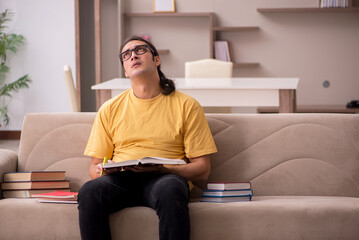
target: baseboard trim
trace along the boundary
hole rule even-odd
[[[20,139],[21,131],[0,131],[0,139],[3,140],[18,140]]]

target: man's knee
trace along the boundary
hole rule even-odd
[[[87,182],[80,188],[78,196],[79,201],[81,201],[83,199],[89,200],[93,198],[94,197],[98,197],[104,195],[104,192],[108,191],[107,189],[109,185],[108,184],[105,178],[101,177]]]
[[[169,174],[162,176],[157,182],[154,191],[158,198],[172,199],[171,198],[175,199],[182,198],[187,201],[189,197],[189,189],[187,181],[184,178],[174,174]]]

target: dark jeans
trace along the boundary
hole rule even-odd
[[[126,207],[141,206],[146,206],[155,210],[159,218],[159,234],[161,240],[172,240],[177,239],[184,240],[189,239],[190,231],[190,226],[188,209],[189,195],[189,189],[187,181],[182,177],[172,174],[168,174],[162,175],[150,173],[136,173],[129,171],[125,171],[103,176],[85,183],[79,192],[78,199],[79,220],[82,239],[86,240],[91,239],[111,239],[109,223],[109,215]]]

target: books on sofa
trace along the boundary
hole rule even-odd
[[[78,203],[77,200],[56,200],[42,199],[37,200],[42,203],[59,203],[72,204],[76,204]]]
[[[78,192],[62,191],[52,191],[54,192],[44,193],[34,194],[33,197],[37,198],[50,199],[54,199],[71,200],[77,200],[77,198]]]
[[[218,197],[220,196],[214,197],[202,197],[201,202],[212,202],[223,203],[234,202],[251,201],[252,197],[252,195],[248,195],[246,196],[230,196]]]
[[[54,192],[38,194],[34,194],[33,197],[38,198],[39,203],[40,202],[55,203],[77,203],[77,200],[78,192],[74,192],[66,191],[68,192],[62,191],[52,191]]]
[[[103,167],[104,169],[111,168],[122,167],[129,166],[133,166],[141,164],[158,164],[175,165],[179,165],[186,164],[186,162],[184,160],[180,159],[172,159],[156,157],[145,157],[145,158],[133,160],[121,161],[123,162],[106,163]]]
[[[4,173],[4,181],[1,185],[3,192],[3,198],[33,198],[33,194],[41,194],[48,193],[56,191],[70,191],[70,186],[69,181],[67,181],[65,177],[66,173],[65,171],[29,171],[25,172],[10,172]]]
[[[2,185],[2,190],[20,190],[39,189],[55,189],[66,188],[70,188],[69,183],[69,181],[64,180],[62,181],[28,181],[8,182],[3,182]]]
[[[64,189],[49,189],[31,190],[9,190],[3,191],[3,197],[6,198],[33,198],[34,193],[35,194],[46,193],[52,192],[56,190],[63,191],[70,191],[69,187]]]
[[[40,181],[61,180],[65,180],[65,171],[29,171],[27,172],[10,172],[4,173],[3,178],[4,176],[4,182],[21,181]]]
[[[207,189],[203,190],[203,197],[227,197],[244,196],[253,195],[253,191],[252,189],[234,190],[212,190]]]
[[[250,182],[209,182],[207,185],[207,189],[203,190],[201,201],[204,202],[216,202],[221,203],[232,202],[251,201],[253,194],[253,190]]]
[[[214,190],[230,190],[247,189],[251,189],[251,183],[249,182],[209,182],[207,185],[207,189]]]

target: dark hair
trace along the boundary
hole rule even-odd
[[[157,68],[160,80],[160,85],[163,91],[162,90],[162,94],[167,95],[171,94],[175,89],[175,84],[173,80],[169,79],[164,75],[160,69],[160,64]],[[122,51],[123,47],[128,43],[135,40],[142,41],[146,43],[149,47],[153,56],[159,56],[157,49],[155,48],[153,44],[146,40],[142,38],[137,36],[134,36],[124,41],[121,47],[120,51]],[[123,67],[123,62],[121,58],[120,60]]]

